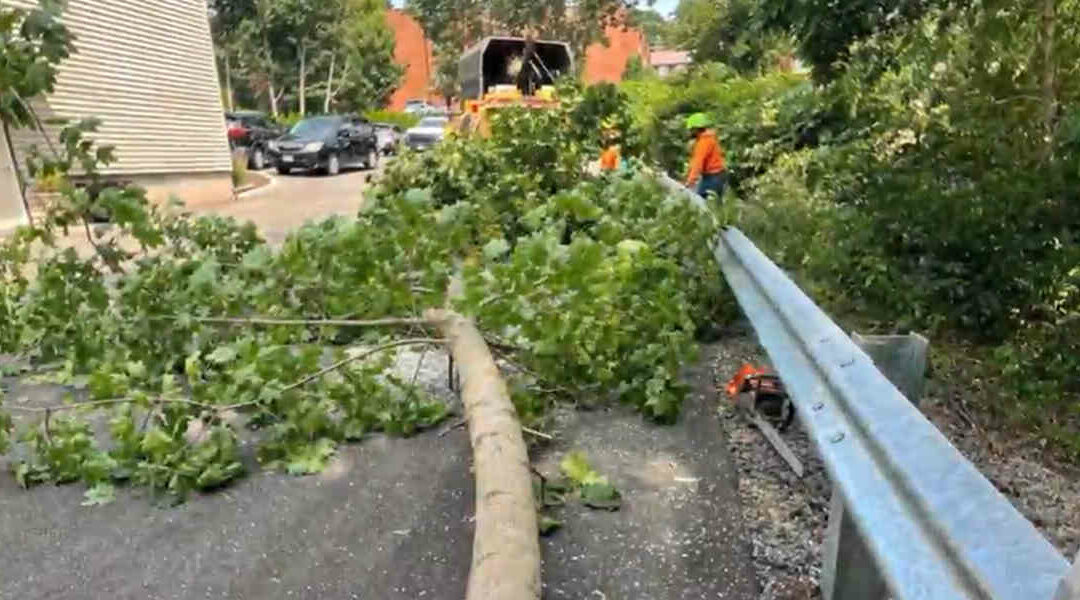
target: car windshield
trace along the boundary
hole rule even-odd
[[[328,118],[316,118],[312,119],[305,119],[296,124],[290,131],[291,135],[301,138],[321,138],[326,137],[335,131],[340,124],[338,119]]]
[[[422,119],[419,123],[417,127],[428,128],[436,128],[443,127],[447,123],[447,119],[440,117],[430,117]]]

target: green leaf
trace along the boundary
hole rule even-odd
[[[268,247],[260,245],[244,255],[241,264],[244,269],[252,271],[261,272],[268,268],[272,263],[273,255]]]
[[[125,368],[129,376],[136,379],[141,379],[146,377],[147,373],[147,369],[145,365],[142,361],[130,361],[125,364]]]
[[[542,507],[557,507],[565,505],[567,496],[571,491],[570,487],[561,482],[549,480],[543,487],[543,496],[538,500]]]
[[[212,258],[201,263],[197,269],[193,272],[188,281],[190,289],[198,289],[210,287],[217,283],[219,279],[220,270],[220,266],[217,261]]]
[[[33,479],[32,474],[32,467],[28,464],[24,462],[20,462],[13,466],[13,474],[17,482],[22,488],[27,489],[36,483]]]
[[[593,469],[589,463],[583,452],[575,451],[566,455],[560,463],[560,468],[564,475],[569,479],[577,486],[583,486],[594,483],[603,483],[607,481],[595,471]]]
[[[224,365],[232,362],[237,358],[238,354],[237,350],[231,346],[218,346],[212,353],[207,356],[207,360],[216,365]]]
[[[304,475],[320,473],[328,466],[330,459],[336,451],[336,443],[332,440],[324,438],[314,443],[305,445],[290,455],[286,467],[287,472],[292,475]]]
[[[84,499],[81,505],[85,507],[102,506],[113,502],[116,498],[114,485],[109,483],[98,483],[86,491],[84,495]]]
[[[195,482],[195,488],[201,490],[208,490],[216,488],[234,479],[243,473],[243,467],[238,461],[226,464],[210,464],[199,476]]]
[[[499,259],[508,253],[511,248],[508,242],[501,238],[490,240],[483,248],[483,254],[487,260],[492,261]]]
[[[586,484],[582,486],[581,493],[582,502],[587,506],[591,508],[613,511],[618,510],[621,506],[621,495],[615,487],[606,481]]]
[[[542,514],[539,519],[538,523],[539,527],[539,534],[542,536],[548,536],[564,526],[564,522]]]
[[[159,427],[153,427],[143,438],[140,445],[142,451],[157,460],[161,460],[167,454],[175,449],[179,442]]]
[[[415,206],[426,206],[431,204],[433,199],[432,193],[430,189],[420,189],[415,188],[408,190],[405,194],[405,201]]]

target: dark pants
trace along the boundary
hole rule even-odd
[[[726,171],[713,174],[703,174],[696,187],[696,193],[706,199],[709,193],[714,193],[717,197],[717,201],[722,200],[726,184],[727,176]]]

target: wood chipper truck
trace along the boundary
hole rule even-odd
[[[459,61],[459,72],[463,103],[463,114],[454,121],[453,128],[456,132],[490,134],[490,114],[498,109],[510,106],[544,109],[557,106],[558,102],[555,96],[556,79],[573,71],[573,58],[569,43],[553,41],[541,41],[510,37],[488,37],[467,50]]]

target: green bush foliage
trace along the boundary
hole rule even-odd
[[[690,142],[684,126],[685,117],[697,112],[705,112],[712,118],[727,153],[733,185],[738,190],[743,182],[764,172],[780,154],[814,144],[824,136],[827,140],[831,108],[822,105],[811,84],[802,74],[772,73],[756,78],[744,78],[719,65],[704,65],[668,80],[655,79],[628,83],[625,87],[634,98],[632,112],[636,126],[641,130],[647,155],[670,171],[681,174],[684,170]]]
[[[364,116],[370,121],[374,123],[384,123],[398,126],[404,130],[414,127],[420,121],[421,117],[415,114],[388,110],[372,110],[364,113]]]
[[[1007,1],[990,6],[956,6],[922,11],[906,22],[864,35],[844,50],[845,62],[829,66],[830,83],[816,86],[800,75],[770,73],[757,77],[737,76],[724,66],[703,65],[675,80],[646,79],[625,83],[635,121],[653,158],[672,171],[682,171],[687,152],[679,121],[690,112],[705,111],[713,116],[726,149],[742,212],[738,224],[830,311],[865,328],[886,332],[918,329],[973,345],[984,358],[981,375],[1000,383],[994,408],[1035,426],[1039,433],[1080,458],[1080,356],[1077,352],[1080,237],[1080,87],[1075,71],[1080,24],[1073,9],[1058,11],[1055,45],[1046,45],[1043,24],[1033,11],[1006,9]]]

